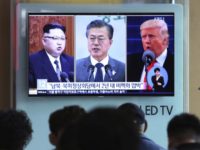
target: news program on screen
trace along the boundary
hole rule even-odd
[[[89,95],[94,96],[169,96],[174,96],[174,35],[174,13],[28,13],[28,30],[27,34],[28,40],[28,53],[27,57],[28,69],[28,96],[34,96],[48,95],[79,96]]]

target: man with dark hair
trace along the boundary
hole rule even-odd
[[[108,81],[106,82],[113,81],[125,81],[125,64],[115,59],[111,58],[108,54],[108,52],[110,48],[113,41],[112,39],[114,30],[112,26],[109,24],[101,20],[94,20],[87,26],[86,35],[88,42],[88,50],[91,56],[77,60],[76,67],[76,81],[79,82],[101,82]]]
[[[66,128],[63,134],[60,139],[59,143],[58,150],[114,150],[138,150],[139,137],[139,133],[137,131],[133,126],[131,121],[125,116],[114,108],[96,108],[87,114],[75,125],[71,126],[71,128]]]
[[[31,139],[33,130],[32,131],[32,126],[30,120],[27,115],[24,111],[16,110],[8,110],[6,111],[0,111],[0,149],[3,150],[23,150],[26,145],[28,144]]]
[[[132,122],[133,126],[136,126],[140,134],[140,139],[141,141],[139,145],[139,150],[164,150],[164,148],[163,148],[150,139],[145,136],[144,133],[147,129],[147,121],[146,121],[144,112],[135,104],[131,103],[124,103],[118,107],[118,110],[128,117]]]
[[[43,35],[42,39],[43,49],[35,53],[30,55],[29,60],[29,87],[32,88],[36,88],[37,86],[37,79],[47,79],[48,82],[64,82],[73,81],[74,63],[74,58],[68,55],[63,53],[66,43],[66,37],[65,32],[66,30],[64,26],[58,23],[48,23],[50,24],[46,24],[43,28]]]
[[[169,122],[167,127],[168,141],[168,146],[169,150],[174,148],[179,145],[189,143],[200,143],[200,121],[198,117],[192,114],[186,113],[181,113],[181,114],[174,116]]]
[[[49,126],[50,130],[49,139],[52,145],[53,145],[57,146],[58,140],[63,131],[64,127],[71,124],[72,123],[77,121],[82,116],[86,113],[84,109],[81,107],[77,105],[74,105],[70,106],[65,106],[64,108],[60,109],[57,110],[50,114],[49,121]]]

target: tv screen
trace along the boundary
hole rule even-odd
[[[46,95],[96,95],[100,96],[113,95],[143,96],[147,95],[158,96],[174,96],[174,17],[174,13],[122,13],[54,13],[28,13],[28,62],[29,66],[28,73],[29,96]]]

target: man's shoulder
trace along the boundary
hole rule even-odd
[[[132,53],[127,55],[127,59],[142,59],[142,55],[144,54],[141,53]]]
[[[29,55],[29,61],[33,62],[31,61],[33,61],[45,59],[45,56],[47,59],[47,53],[46,55],[45,50],[39,50]]]
[[[40,50],[37,50],[31,54],[30,53],[30,57],[34,57],[37,56],[42,55],[46,52],[45,51],[44,49]]]
[[[63,53],[62,52],[61,57],[68,60],[72,60],[73,62],[74,58],[74,57],[69,55],[65,53]]]
[[[145,136],[141,136],[141,146],[140,150],[142,150],[146,148],[148,148],[148,150],[167,150],[165,149],[156,143],[152,140],[148,138]]]
[[[77,66],[78,65],[81,64],[88,62],[88,64],[90,60],[89,57],[84,57],[86,58],[81,58],[76,61]]]
[[[115,63],[115,65],[125,66],[126,65],[122,62],[118,60],[111,57],[108,58],[111,60],[108,60],[112,63]]]
[[[134,71],[132,75],[135,74],[139,74],[137,73],[141,74],[143,72],[141,72],[143,68],[144,64],[142,60],[142,55],[144,54],[140,53],[130,53],[132,54],[128,54],[127,57],[127,65],[129,73],[133,71]],[[132,69],[133,68],[135,69]]]

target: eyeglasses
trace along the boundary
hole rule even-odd
[[[64,41],[68,38],[65,37],[61,37],[51,36],[44,36],[44,38],[48,38],[53,40],[55,41],[62,40],[60,41]]]
[[[105,37],[99,37],[91,36],[93,37],[88,37],[89,41],[93,43],[96,41],[97,38],[98,43],[102,44],[106,39]]]

